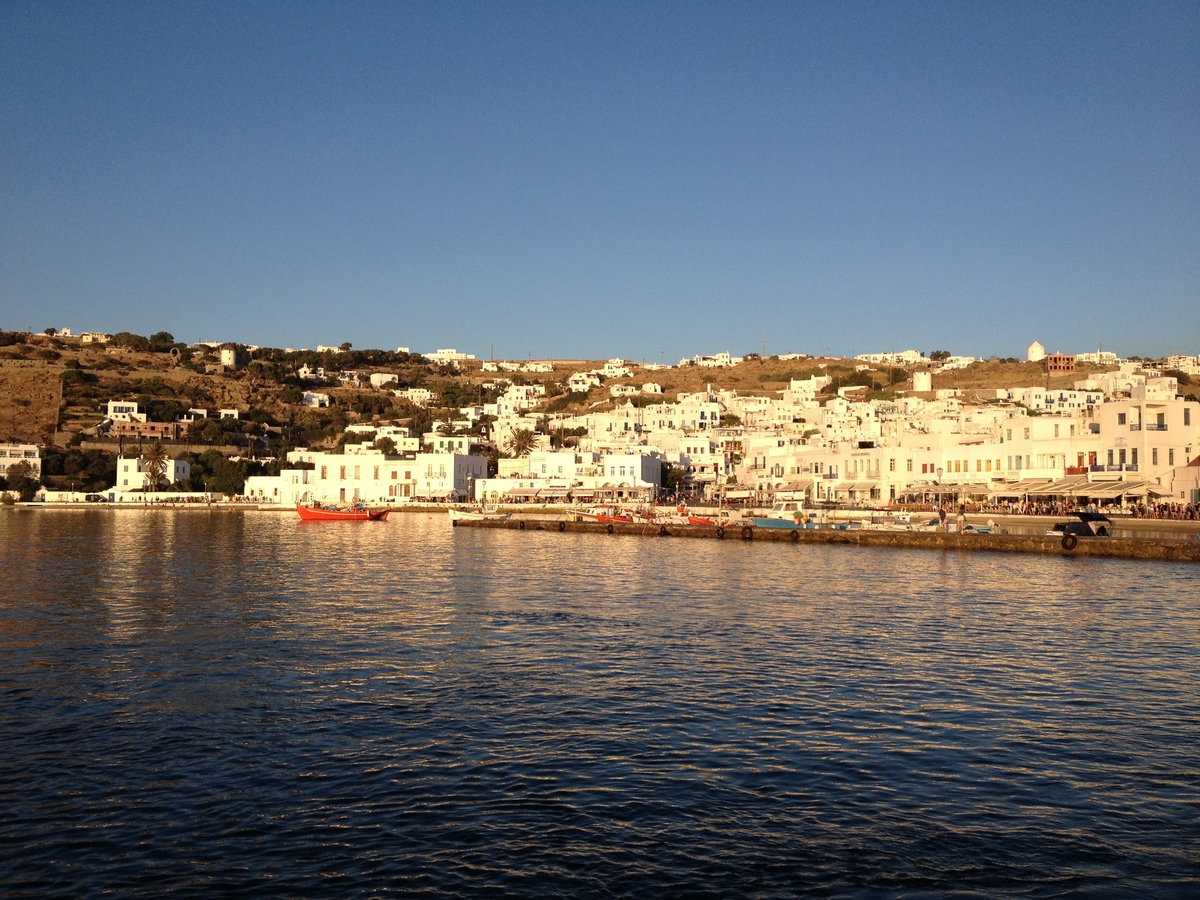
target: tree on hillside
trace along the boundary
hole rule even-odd
[[[148,351],[150,348],[150,343],[148,339],[142,336],[127,332],[118,332],[111,337],[110,344],[117,347],[138,351]]]
[[[537,439],[532,429],[524,428],[511,430],[504,442],[504,450],[511,457],[526,457],[537,447]]]
[[[149,339],[149,348],[151,352],[169,352],[174,344],[174,338],[172,334],[164,331],[160,331],[151,335]]]

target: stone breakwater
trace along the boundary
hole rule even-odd
[[[1065,549],[1059,537],[1003,534],[862,530],[757,528],[751,525],[698,526],[646,523],[612,523],[575,522],[532,517],[514,517],[504,521],[464,521],[457,523],[460,527],[497,528],[515,530],[587,533],[598,535],[704,539],[845,545],[902,549],[932,549],[949,551],[1015,553],[1191,562],[1200,562],[1200,539],[1166,540],[1139,538],[1082,538],[1072,550]]]

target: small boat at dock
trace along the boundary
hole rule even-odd
[[[568,521],[583,522],[598,522],[602,524],[608,524],[619,523],[630,524],[634,522],[634,515],[612,506],[595,506],[584,509],[569,510],[567,514]]]
[[[505,521],[511,517],[511,513],[482,508],[474,509],[467,509],[451,508],[448,513],[452,524],[456,524],[461,521]]]
[[[795,529],[816,526],[815,522],[809,526],[809,517],[805,512],[801,501],[779,501],[763,516],[753,516],[753,526],[760,528],[778,528]]]
[[[298,503],[296,509],[302,521],[385,521],[391,508],[383,508],[371,509],[364,506],[338,507],[327,507],[316,504],[308,505]]]

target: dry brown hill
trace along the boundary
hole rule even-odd
[[[243,414],[253,410],[258,419],[288,426],[310,439],[354,421],[403,420],[413,409],[383,393],[360,387],[325,386],[317,388],[333,397],[334,409],[312,410],[299,405],[297,388],[287,385],[298,364],[294,357],[266,356],[230,371],[212,371],[215,355],[202,350],[180,360],[167,353],[79,343],[76,339],[5,333],[10,342],[0,347],[0,440],[51,441],[66,442],[75,434],[95,427],[102,420],[105,403],[111,399],[127,399],[181,407],[238,408]],[[691,366],[653,369],[631,364],[633,375],[615,382],[640,386],[652,381],[662,386],[664,400],[706,389],[733,389],[744,395],[772,395],[786,388],[790,379],[826,374],[835,378],[835,386],[850,383],[876,383],[885,391],[911,389],[910,372],[900,368],[866,367],[856,360],[812,358],[785,359],[751,356],[736,366],[722,369]],[[359,372],[396,371],[406,385],[421,385],[443,393],[451,406],[468,405],[490,396],[484,385],[508,378],[548,384],[546,407],[562,390],[559,386],[573,372],[601,368],[604,361],[554,360],[552,374],[483,373],[481,361],[460,372],[414,360],[406,364],[377,366],[365,364],[376,351],[354,357]],[[1084,365],[1077,372],[1048,379],[1040,363],[989,360],[933,376],[933,388],[987,389],[1028,386],[1070,387],[1074,381],[1102,369]],[[585,397],[575,395],[566,411],[579,411],[611,400],[610,381]],[[330,371],[338,370],[338,357],[325,360]],[[419,424],[428,427],[431,410]]]

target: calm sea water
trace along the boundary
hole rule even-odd
[[[0,880],[7,896],[37,895],[470,896],[1196,896],[1200,891],[1200,592],[1195,565],[450,528],[443,515],[397,515],[387,524],[303,524],[277,513],[0,510]]]

